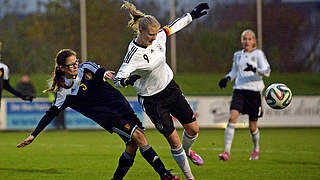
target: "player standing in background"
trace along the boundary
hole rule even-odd
[[[236,123],[240,113],[249,115],[249,127],[253,144],[253,151],[249,160],[255,160],[259,159],[259,144],[260,134],[257,125],[258,118],[262,117],[263,113],[261,102],[261,93],[264,88],[263,75],[267,77],[270,75],[271,70],[267,60],[262,50],[257,49],[255,33],[251,30],[244,30],[241,35],[241,42],[244,49],[234,53],[232,69],[219,83],[220,88],[225,88],[228,81],[236,80],[235,84],[233,88],[234,89],[230,108],[230,118],[227,126],[225,130],[225,152],[219,155],[220,160],[230,161],[230,152],[235,130]]]
[[[116,132],[126,144],[126,148],[120,157],[118,166],[113,177],[114,180],[122,180],[134,162],[136,152],[139,146],[141,154],[160,176],[162,180],[179,180],[181,179],[173,175],[167,170],[155,151],[148,143],[143,131],[143,126],[128,102],[122,94],[108,83],[106,81],[109,79],[113,80],[114,76],[112,71],[107,71],[96,64],[91,62],[86,62],[79,65],[75,52],[69,49],[64,49],[59,51],[56,57],[56,65],[54,69],[54,73],[52,87],[43,92],[55,91],[55,99],[51,107],[42,118],[35,129],[28,138],[16,146],[20,149],[31,143],[40,132],[63,110],[68,107],[72,108],[87,117],[93,120],[110,133]]]
[[[200,156],[190,149],[190,148],[197,138],[199,129],[196,119],[190,106],[181,91],[179,87],[173,80],[173,72],[166,62],[166,42],[168,37],[172,34],[177,32],[189,24],[196,19],[208,13],[205,10],[209,8],[207,3],[201,3],[190,13],[185,14],[183,17],[177,19],[170,24],[160,29],[161,25],[154,16],[146,15],[140,11],[131,3],[124,1],[123,7],[129,11],[132,20],[127,24],[131,28],[139,35],[129,44],[128,51],[120,68],[117,74],[114,82],[117,87],[125,87],[132,84],[138,95],[139,102],[146,113],[150,118],[157,129],[165,136],[171,147],[171,153],[187,179],[195,179],[192,173],[187,159],[187,155],[195,165],[202,165],[203,161]],[[172,120],[172,116],[176,117],[182,125],[184,129],[182,141],[182,145]]]
[[[0,102],[1,102],[2,92],[3,88],[4,89],[8,91],[14,95],[24,100],[30,101],[30,103],[33,99],[33,96],[31,95],[24,95],[17,91],[10,85],[9,80],[9,69],[7,65],[1,62],[1,53],[2,43],[0,40]],[[1,103],[0,104],[1,106]]]

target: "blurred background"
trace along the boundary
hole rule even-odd
[[[78,52],[79,59],[81,56],[80,13],[80,0],[30,0],[26,1],[16,0],[0,0],[0,39],[3,43],[2,52],[2,61],[10,67],[11,73],[42,73],[47,74],[52,72],[55,55],[60,48],[71,48]],[[208,15],[195,22],[177,34],[176,44],[177,50],[177,73],[225,73],[230,70],[233,53],[241,48],[240,39],[240,33],[247,28],[253,29],[257,34],[257,5],[256,0],[205,0],[201,2],[208,2],[211,8]],[[276,73],[301,72],[320,73],[320,0],[262,0],[262,32],[263,38],[262,47],[272,67],[272,71]],[[94,61],[110,69],[117,70],[121,64],[129,43],[135,35],[126,26],[128,18],[128,14],[120,8],[122,0],[86,0],[87,54],[89,60]],[[170,22],[170,0],[133,0],[137,8],[148,14],[155,15],[163,26]],[[187,0],[180,1],[175,0],[175,9],[176,17],[180,17],[185,13],[190,11],[201,1]],[[168,47],[168,61],[170,65],[170,48]]]
[[[205,0],[201,1],[187,0],[128,0],[145,13],[155,15],[163,27],[171,21],[170,16],[180,17],[185,13],[190,11],[200,2],[209,2],[210,10],[208,14],[177,33],[174,46],[167,42],[167,61],[177,74],[176,79],[180,81],[186,94],[207,95],[231,94],[232,88],[222,91],[216,86],[218,80],[231,70],[233,53],[241,48],[240,35],[242,31],[249,28],[255,31],[261,47],[265,53],[272,70],[271,78],[267,79],[267,84],[276,81],[286,83],[298,94],[320,94],[318,88],[320,84],[318,76],[320,71],[320,0]],[[16,0],[0,0],[0,41],[2,41],[1,61],[9,66],[12,85],[17,84],[23,74],[29,74],[31,82],[35,84],[37,96],[46,96],[40,93],[47,85],[46,81],[51,75],[53,68],[55,55],[61,48],[69,48],[77,51],[79,59],[93,61],[109,69],[117,71],[123,61],[128,45],[136,35],[126,26],[129,18],[126,11],[120,9],[122,0],[30,0],[26,1]],[[133,89],[120,90],[126,95],[136,95]],[[295,89],[297,79],[309,84],[303,84]],[[200,80],[204,78],[211,79],[210,84]],[[4,90],[3,96],[13,96]],[[191,78],[196,78],[195,80],[188,82]],[[260,24],[258,16],[261,15]],[[82,24],[80,19],[85,19]],[[300,91],[299,87],[305,89]],[[177,50],[172,52],[172,48]]]

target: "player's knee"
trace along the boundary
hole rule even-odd
[[[144,133],[139,129],[137,129],[139,128],[135,129],[132,135],[135,139],[141,139],[145,137]]]
[[[136,152],[138,148],[136,144],[137,143],[130,143],[126,145],[126,152],[132,156],[135,156],[136,154]]]
[[[140,147],[147,144],[147,141],[145,135],[142,130],[141,131],[138,127],[133,133],[132,136],[134,140],[137,144],[139,147]]]
[[[194,136],[198,134],[199,130],[199,127],[197,126],[195,127],[189,128],[185,128],[186,133],[190,136]]]

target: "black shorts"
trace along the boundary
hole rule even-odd
[[[144,128],[141,122],[135,113],[131,113],[118,117],[108,117],[110,118],[106,121],[111,122],[110,124],[108,123],[108,127],[107,128],[103,127],[111,133],[115,132],[116,133],[117,133],[126,144],[132,140],[131,138],[133,133],[135,129],[140,128],[138,129],[143,130]]]
[[[230,110],[236,110],[240,112],[242,114],[248,114],[250,118],[248,119],[252,120],[256,120],[261,117],[263,116],[263,112],[261,102],[261,96],[260,92],[253,91],[249,90],[242,90],[236,89],[233,91],[232,102],[231,100]]]
[[[154,95],[150,96],[138,96],[139,102],[142,106],[146,113],[148,115],[155,126],[166,138],[171,135],[175,128],[173,123],[172,116],[178,119],[181,124],[187,124],[196,121],[195,117],[193,116],[193,112],[189,104],[182,93],[178,85],[172,80],[165,89],[158,93]]]

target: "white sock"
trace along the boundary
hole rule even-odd
[[[235,128],[236,123],[231,123],[229,122],[225,130],[225,152],[231,153],[230,152],[231,148],[233,139],[234,138]]]
[[[182,144],[183,148],[185,151],[187,155],[189,155],[189,151],[193,143],[194,143],[198,136],[198,134],[197,134],[193,136],[190,135],[184,130],[182,138]]]
[[[260,133],[258,127],[255,132],[251,133],[251,131],[250,131],[253,144],[253,150],[257,151],[258,153],[259,151],[259,147]]]
[[[191,179],[195,177],[192,174],[191,169],[188,162],[186,154],[184,150],[181,145],[181,147],[177,149],[171,149],[171,154],[172,152],[173,157],[177,163],[184,174],[186,178],[187,179]]]

